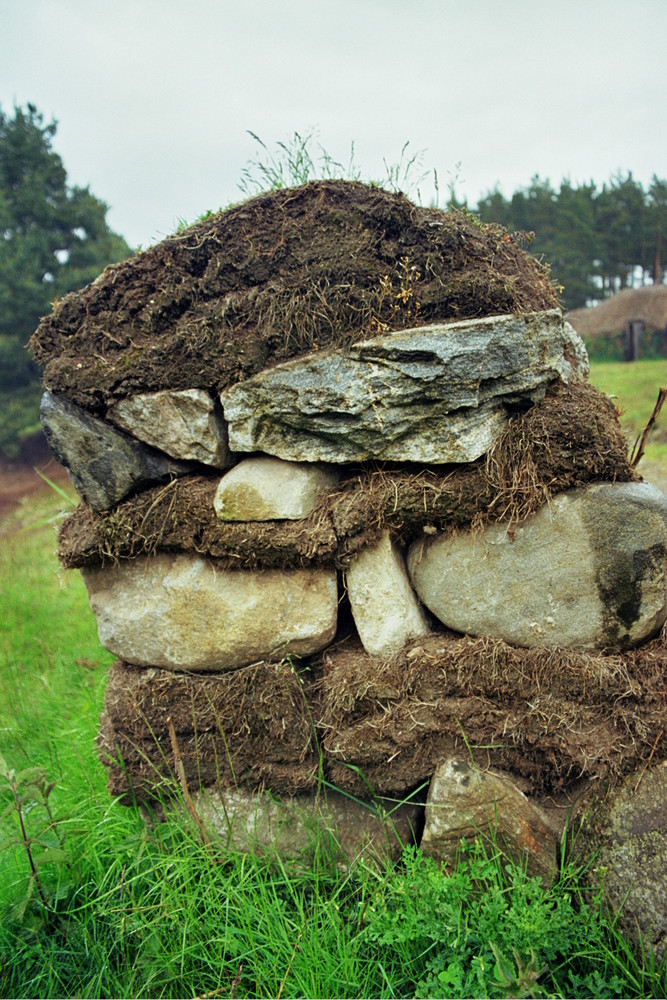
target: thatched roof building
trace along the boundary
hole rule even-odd
[[[580,335],[585,338],[593,338],[624,333],[629,323],[643,322],[646,328],[658,331],[667,330],[667,285],[653,285],[634,289],[624,289],[609,299],[594,307],[577,309],[567,313],[566,318]]]

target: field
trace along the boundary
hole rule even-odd
[[[591,381],[614,400],[621,414],[621,421],[626,431],[631,448],[642,433],[650,417],[657,398],[659,388],[667,385],[667,359],[645,360],[630,364],[622,362],[592,363]],[[659,417],[649,437],[644,457],[638,466],[638,471],[648,480],[667,492],[667,404]]]
[[[295,997],[625,996],[654,997],[667,995],[667,970],[631,946],[603,910],[601,887],[586,888],[584,873],[563,862],[558,881],[548,888],[505,859],[500,844],[492,851],[464,845],[459,867],[446,872],[410,850],[398,866],[382,869],[361,863],[348,871],[337,865],[335,844],[324,840],[315,845],[315,862],[308,867],[271,857],[248,857],[202,843],[195,826],[176,811],[166,821],[146,823],[138,811],[110,799],[94,743],[110,655],[101,650],[79,574],[60,572],[54,553],[58,510],[67,506],[60,494],[46,487],[13,506],[0,520],[0,574],[3,615],[0,624],[0,809],[0,996]],[[665,369],[652,361],[630,366],[596,366],[592,380],[616,394],[632,436],[640,432],[651,411]],[[665,414],[643,461],[664,476]]]

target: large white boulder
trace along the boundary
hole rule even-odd
[[[278,659],[289,654],[306,655],[325,647],[335,636],[337,617],[337,582],[335,570],[293,570],[229,571],[218,569],[212,561],[184,554],[160,554],[100,568],[82,569],[92,609],[96,615],[100,644],[126,662],[140,666],[156,666],[174,670],[219,671],[238,668],[260,660]]]
[[[414,543],[407,558],[412,583],[424,604],[448,627],[467,634],[488,635],[520,646],[575,647],[586,649],[628,649],[656,633],[667,617],[667,496],[647,483],[595,484],[557,496],[530,518],[512,528],[499,524],[449,537],[438,536]]]

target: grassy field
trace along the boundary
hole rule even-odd
[[[631,447],[643,431],[650,417],[661,386],[667,386],[667,359],[644,360],[633,363],[617,362],[595,363],[591,365],[591,381],[604,392],[610,395],[621,413],[621,419]],[[667,405],[665,405],[649,437],[644,457],[637,468],[644,477],[667,491]]]
[[[109,798],[94,744],[110,656],[100,649],[79,574],[60,572],[55,556],[55,523],[48,523],[62,501],[48,489],[0,523],[0,576],[2,591],[0,698],[0,996],[295,997],[667,996],[667,971],[632,949],[602,911],[600,891],[584,889],[582,873],[564,864],[558,883],[547,888],[501,855],[469,846],[457,870],[447,872],[410,850],[396,867],[339,869],[332,843],[315,844],[315,863],[306,867],[269,857],[251,857],[203,845],[188,819],[173,818],[147,827],[138,812]]]

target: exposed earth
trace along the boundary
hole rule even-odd
[[[0,454],[0,532],[14,529],[20,525],[15,525],[10,515],[22,504],[50,489],[38,473],[40,473],[59,486],[66,488],[70,485],[67,472],[53,457],[42,434],[38,434],[31,438],[24,446],[16,459],[9,459]]]
[[[547,268],[524,251],[518,240],[497,226],[480,224],[472,215],[416,206],[405,197],[355,182],[323,181],[261,195],[206,219],[119,264],[110,267],[84,290],[64,296],[41,322],[29,345],[43,370],[45,387],[100,415],[115,400],[139,392],[200,387],[218,392],[275,364],[314,350],[348,345],[377,334],[439,322],[556,309],[559,301]]]

